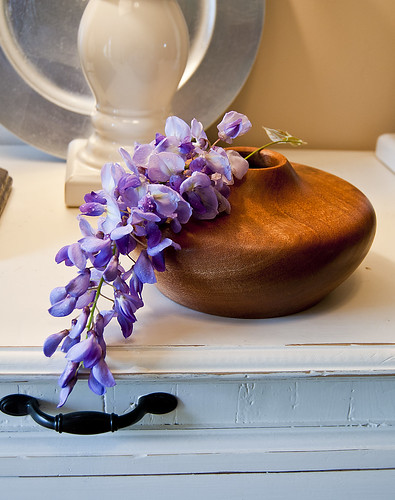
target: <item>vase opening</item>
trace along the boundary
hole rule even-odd
[[[280,167],[284,165],[287,161],[286,157],[279,153],[272,150],[262,150],[255,153],[248,159],[249,165],[250,170],[272,169]],[[245,147],[238,147],[237,150],[241,156],[246,157],[259,148]]]

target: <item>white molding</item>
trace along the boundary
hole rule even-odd
[[[375,429],[351,428],[238,429],[167,430],[149,431],[141,430],[115,433],[103,436],[78,437],[45,432],[33,433],[0,433],[0,477],[9,476],[96,476],[160,474],[249,473],[317,471],[393,468],[395,460],[395,430],[391,428]]]
[[[327,344],[316,346],[312,345],[275,347],[249,346],[222,346],[218,347],[202,346],[114,346],[108,348],[107,359],[115,376],[121,379],[144,375],[160,375],[176,377],[203,376],[232,376],[261,375],[266,377],[275,376],[319,376],[342,375],[393,375],[395,371],[395,344],[375,345],[355,345],[339,346]],[[44,379],[58,375],[64,369],[64,356],[58,352],[51,360],[44,357],[40,347],[1,347],[0,352],[0,380],[10,380],[20,377],[40,378]]]

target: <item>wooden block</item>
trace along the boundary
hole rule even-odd
[[[0,168],[0,215],[1,215],[9,197],[11,191],[12,185],[12,178],[11,178],[6,170],[2,168]]]

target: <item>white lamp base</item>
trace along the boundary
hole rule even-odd
[[[78,36],[78,46],[82,69],[96,99],[96,107],[92,117],[93,132],[87,141],[79,138],[71,142],[68,153],[65,193],[66,206],[81,206],[85,193],[101,188],[100,171],[105,162],[120,161],[118,150],[120,146],[129,150],[133,149],[135,142],[144,143],[153,140],[156,132],[160,132],[170,111],[172,101],[187,63],[189,44],[188,28],[177,0],[146,0],[142,1],[122,0],[90,0],[81,19]]]
[[[378,159],[394,172],[395,172],[395,133],[388,133],[380,136],[377,141],[376,148],[376,155]]]
[[[75,139],[69,144],[68,151],[66,169],[65,194],[65,202],[68,207],[79,207],[84,201],[84,195],[92,191],[101,189],[101,184],[100,169],[88,166],[79,159],[79,152],[86,147],[87,141],[86,139]]]

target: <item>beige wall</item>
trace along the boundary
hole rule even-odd
[[[309,148],[346,149],[374,149],[378,134],[395,131],[395,0],[267,0],[265,20],[261,44],[251,73],[241,92],[229,108],[246,114],[253,123],[253,129],[243,138],[239,139],[238,144],[261,145],[264,139],[261,125],[287,130],[293,134],[306,140]],[[209,129],[210,139],[217,133],[214,126]]]

